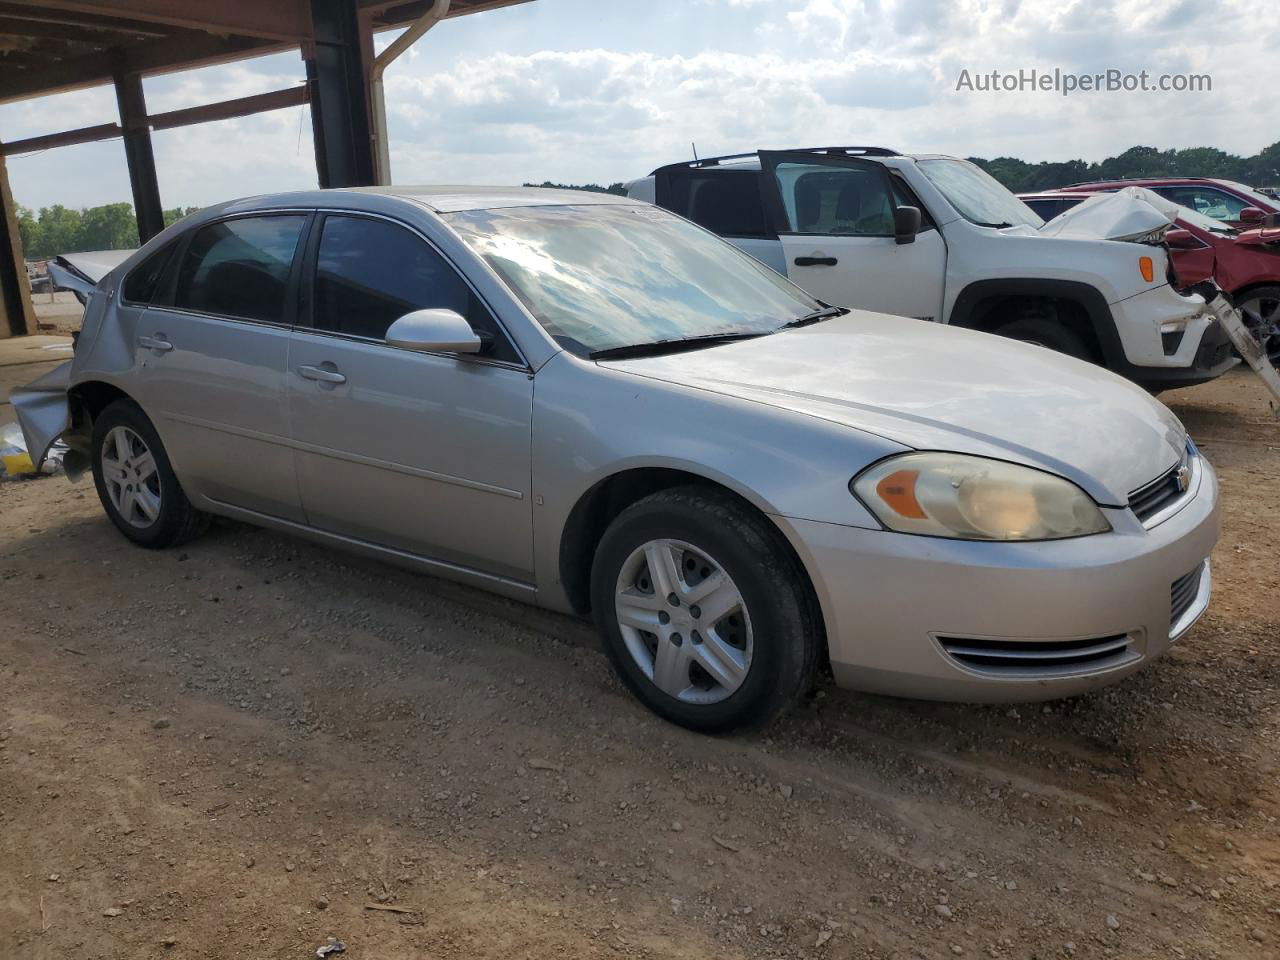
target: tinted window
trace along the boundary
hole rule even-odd
[[[891,198],[887,180],[879,166],[840,167],[829,165],[789,162],[777,163],[775,174],[791,231],[796,233],[834,235],[888,236],[894,234],[893,211],[895,203]]]
[[[392,322],[409,312],[426,308],[448,308],[464,316],[475,331],[489,334],[493,339],[487,356],[515,362],[518,358],[490,314],[452,265],[420,238],[405,229],[384,221],[331,215],[325,221],[317,255],[314,290],[313,323],[318,329],[382,340]]]
[[[149,304],[155,299],[159,283],[176,248],[176,244],[171,243],[150,256],[130,272],[124,283],[122,294],[126,301],[141,304]]]
[[[764,236],[770,233],[767,227],[758,184],[760,174],[756,171],[710,172],[693,171],[687,174],[673,175],[670,202],[664,205],[717,234],[729,236]]]
[[[282,323],[290,268],[305,217],[296,215],[244,218],[215,223],[200,229],[193,238],[183,258],[175,298],[175,307],[227,316]]]

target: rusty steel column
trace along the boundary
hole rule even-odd
[[[140,243],[145,243],[164,229],[163,214],[141,75],[136,73],[117,72],[114,79],[126,157],[131,185]]]

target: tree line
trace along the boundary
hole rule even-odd
[[[1169,176],[1197,176],[1235,180],[1257,187],[1280,186],[1280,140],[1249,158],[1206,147],[1163,150],[1139,145],[1094,164],[1083,160],[1030,163],[1013,157],[969,158],[1014,192],[1033,192],[1091,180]],[[26,258],[43,259],[60,254],[93,250],[128,249],[139,245],[132,205],[121,202],[76,210],[58,204],[35,211],[18,206],[18,225]],[[547,181],[523,186],[584,190],[625,196],[626,184],[563,184]],[[195,211],[196,207],[178,207],[163,211],[166,226]]]
[[[1162,150],[1153,147],[1135,146],[1116,156],[1094,163],[1078,161],[1028,163],[1013,157],[998,157],[990,160],[974,157],[968,158],[983,168],[1013,192],[1033,192],[1085,181],[1173,176],[1184,177],[1206,177],[1238,181],[1254,187],[1280,187],[1280,140],[1251,157],[1242,157],[1209,147]]]
[[[130,249],[139,246],[137,227],[132,204],[121,202],[80,209],[70,208],[57,204],[34,211],[21,206],[16,209],[17,221],[25,258],[30,260],[45,259],[65,253],[115,249]],[[166,226],[196,211],[196,207],[177,207],[164,211],[164,221]]]

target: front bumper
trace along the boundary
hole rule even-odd
[[[1207,461],[1202,461],[1198,487],[1175,514],[1146,530],[1128,510],[1105,509],[1114,532],[1070,540],[1033,543],[987,543],[947,540],[775,517],[810,572],[824,614],[831,663],[838,685],[854,689],[928,699],[986,702],[1032,701],[1074,695],[1114,682],[1163,654],[1207,608],[1210,590],[1209,556],[1220,533],[1217,479]]]
[[[1124,359],[1114,358],[1107,364],[1112,370],[1149,389],[1159,390],[1196,385],[1216,378],[1239,363],[1225,332],[1218,323],[1211,307],[1200,295],[1183,296],[1166,283],[1109,306],[1124,350]]]

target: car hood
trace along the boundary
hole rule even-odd
[[[1073,480],[1103,505],[1124,506],[1129,493],[1176,465],[1186,445],[1185,431],[1172,412],[1134,385],[1098,367],[1037,347],[992,335],[915,320],[855,310],[842,317],[769,336],[674,354],[601,362],[609,368],[783,408],[845,425],[917,449],[956,451],[1017,462],[1053,472]]]
[[[1049,221],[1040,230],[1043,235],[1122,241],[1137,240],[1166,229],[1175,221],[1179,209],[1178,205],[1145,188],[1127,187],[1116,192],[1096,195],[1085,200]]]

